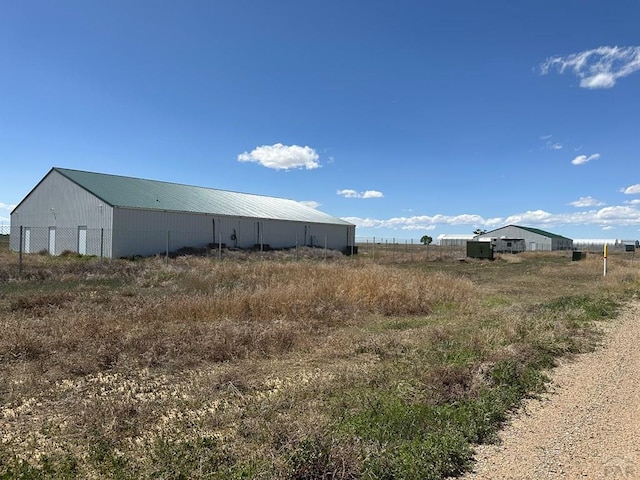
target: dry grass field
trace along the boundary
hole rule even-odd
[[[603,278],[601,257],[594,255],[572,263],[570,253],[528,253],[485,261],[465,260],[432,247],[427,257],[423,248],[348,257],[305,250],[299,255],[272,252],[209,258],[192,256],[111,261],[75,256],[25,255],[20,276],[17,254],[9,252],[5,236],[0,242],[0,478],[327,479],[436,479],[458,474],[469,468],[474,444],[492,441],[506,414],[524,398],[544,389],[544,370],[552,366],[557,357],[588,350],[598,343],[598,322],[614,318],[620,305],[640,290],[639,264],[629,253],[609,257],[609,274]]]

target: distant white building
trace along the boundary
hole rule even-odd
[[[474,234],[442,234],[437,237],[437,244],[443,246],[459,246],[464,247],[468,241],[473,240],[475,236]]]
[[[585,238],[583,239],[574,239],[573,242],[575,248],[579,248],[583,246],[603,246],[606,244],[612,246],[617,245],[620,240],[616,239],[592,238]]]
[[[606,243],[609,248],[616,249],[622,249],[632,245],[634,248],[638,248],[639,244],[638,240],[613,239],[595,238],[586,238],[584,239],[574,239],[574,248],[579,250],[581,249],[585,250],[602,249]]]

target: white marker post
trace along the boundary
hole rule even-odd
[[[608,246],[605,242],[604,248],[603,263],[603,276],[606,276],[607,270],[607,260]]]

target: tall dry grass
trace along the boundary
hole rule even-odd
[[[613,316],[616,303],[638,291],[638,267],[627,257],[611,257],[608,277],[603,277],[598,257],[572,262],[564,255],[535,253],[490,261],[372,262],[370,258],[299,258],[244,254],[232,260],[191,257],[104,262],[98,259],[27,256],[24,276],[5,275],[0,286],[0,432],[0,477],[28,471],[35,476],[94,478],[358,478],[396,471],[396,478],[428,478],[414,445],[434,454],[430,461],[465,468],[469,442],[486,441],[506,410],[537,384],[534,369],[551,366],[555,356],[590,349],[598,340],[594,319]],[[0,252],[1,271],[10,271],[16,256]],[[436,422],[435,418],[448,419],[449,431]],[[424,439],[421,430],[440,432]]]
[[[175,368],[193,367],[199,363],[276,355],[307,346],[331,329],[365,321],[371,315],[427,315],[440,305],[465,302],[472,289],[470,282],[440,274],[426,276],[414,271],[400,271],[373,265],[334,263],[213,262],[207,259],[193,257],[179,259],[166,266],[162,260],[147,260],[135,278],[130,278],[128,264],[120,270],[127,276],[119,287],[86,281],[87,269],[70,269],[60,276],[63,283],[38,291],[17,292],[6,299],[1,326],[8,334],[0,339],[1,358],[7,361],[29,360],[34,366],[64,375],[93,373],[110,368],[159,366]],[[111,264],[106,277],[111,276],[114,268]],[[66,281],[72,289],[63,288]]]

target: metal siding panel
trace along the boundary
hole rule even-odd
[[[152,255],[166,252],[167,246],[171,252],[184,247],[190,247],[201,248],[212,242],[213,236],[211,216],[181,213],[117,208],[114,214],[114,256],[120,257],[134,255]]]
[[[167,244],[167,231],[169,231],[169,247],[170,251],[183,247],[203,247],[211,243],[217,243],[221,240],[227,247],[252,248],[260,243],[257,234],[256,225],[257,219],[230,217],[216,217],[200,215],[125,209],[116,209],[116,225],[114,243],[117,247],[117,256],[126,256],[135,254],[150,255],[165,252]],[[270,220],[260,221],[263,245],[267,245],[271,248],[292,248],[303,243],[305,225],[314,237],[314,247],[325,247],[325,234],[327,238],[327,247],[331,249],[347,250],[349,235],[354,239],[354,228],[339,226]],[[213,220],[216,221],[216,238],[213,242]]]
[[[273,220],[265,221],[263,230],[264,234],[264,243],[269,245],[272,248],[293,248],[297,245],[302,245],[302,239],[304,231],[304,224],[300,222],[292,222]]]
[[[486,236],[490,236],[496,238],[500,238],[501,236],[505,236],[509,238],[521,238],[525,240],[527,247],[533,242],[536,244],[536,250],[549,251],[552,249],[552,245],[551,238],[511,225],[493,231],[488,233]]]

